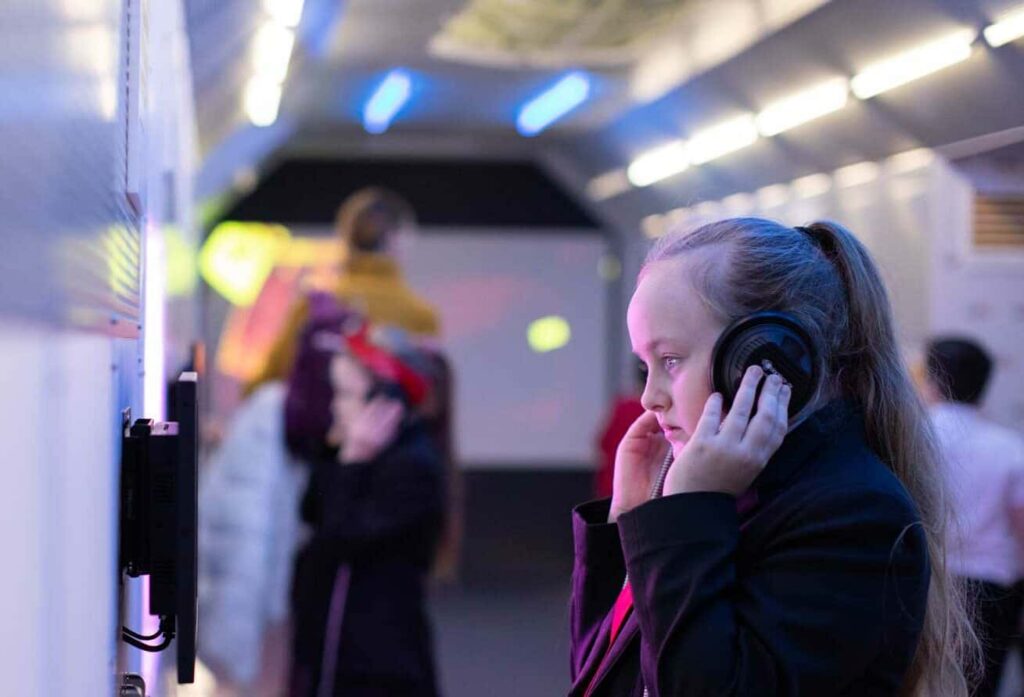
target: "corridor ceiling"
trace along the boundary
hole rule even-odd
[[[851,78],[866,65],[958,30],[978,32],[999,16],[1024,5],[1017,0],[537,0],[306,0],[277,121],[267,129],[248,124],[243,107],[243,90],[252,70],[253,36],[266,18],[258,0],[186,0],[200,137],[205,163],[199,192],[212,195],[265,158],[316,151],[327,157],[474,155],[530,158],[544,162],[567,189],[583,199],[592,179],[607,172],[620,173],[641,153],[741,115],[756,113],[767,104],[830,78]],[[853,97],[837,112],[643,188],[631,188],[590,204],[603,215],[627,224],[681,202],[711,199],[921,147],[938,147],[1024,127],[1024,39],[994,49],[978,36],[967,59],[933,75],[866,100]],[[584,104],[534,138],[520,136],[515,127],[517,109],[572,69],[590,77],[591,91]],[[404,68],[413,79],[411,98],[384,134],[368,134],[361,124],[362,108],[381,78],[394,68]]]

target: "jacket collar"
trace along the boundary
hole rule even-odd
[[[753,483],[753,487],[759,491],[766,491],[779,488],[792,479],[808,461],[812,455],[831,443],[846,440],[850,435],[863,439],[864,425],[862,415],[854,403],[846,399],[837,399],[826,404],[809,416],[786,436],[782,444]]]
[[[812,414],[787,435],[781,446],[755,481],[752,487],[761,492],[780,487],[793,478],[815,453],[832,442],[837,442],[851,436],[862,438],[864,425],[861,413],[851,401],[840,399],[828,403]],[[594,680],[602,680],[639,635],[639,624],[635,610],[628,615],[610,648],[606,645],[610,634],[610,612],[599,630],[598,643],[604,650],[592,652],[590,661],[584,666],[571,694],[582,695],[588,685]]]
[[[634,609],[629,614],[624,621],[621,628],[610,647],[607,642],[611,631],[611,612],[605,619],[599,630],[596,646],[602,650],[592,651],[588,660],[573,686],[570,695],[576,696],[583,695],[591,683],[601,681],[621,658],[631,643],[639,637],[640,626]]]

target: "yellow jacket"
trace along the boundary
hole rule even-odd
[[[340,301],[365,315],[371,323],[400,328],[420,337],[437,337],[440,332],[440,322],[436,311],[429,303],[417,296],[405,282],[400,269],[394,259],[388,255],[373,253],[352,254],[346,261],[336,287],[336,295]],[[294,360],[299,336],[308,316],[308,300],[304,298],[292,308],[281,333],[272,347],[265,366],[245,388],[247,394],[266,381],[287,379]]]

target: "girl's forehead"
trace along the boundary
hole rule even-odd
[[[698,298],[691,277],[690,265],[678,258],[669,261],[657,262],[647,268],[638,283],[630,304],[629,313],[636,313],[647,319],[667,318],[666,315],[679,320],[678,314],[682,311],[685,315],[691,300]]]
[[[651,292],[661,295],[669,293],[677,293],[687,289],[692,284],[690,278],[693,272],[692,263],[687,255],[655,262],[647,266],[640,277],[637,286],[637,292],[642,288],[647,288]]]
[[[657,341],[691,341],[715,330],[717,324],[693,283],[694,265],[685,257],[650,264],[640,279],[629,306],[627,317],[628,328],[636,350],[642,350]]]

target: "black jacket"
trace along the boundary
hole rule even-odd
[[[642,696],[645,685],[651,697],[722,695],[850,696],[897,695],[913,657],[923,622],[930,573],[925,538],[913,501],[898,480],[865,444],[862,418],[848,405],[838,401],[817,412],[792,432],[755,482],[757,505],[741,514],[733,497],[716,493],[683,493],[651,501],[620,517],[617,524],[607,524],[608,500],[582,504],[574,513],[576,556],[571,614],[572,697],[583,696],[595,673],[599,675],[594,697]],[[634,607],[606,658],[610,609],[621,588],[627,568],[634,595]]]
[[[332,458],[316,463],[303,507],[304,516],[314,527],[314,536],[298,557],[293,592],[295,623],[291,697],[313,696],[321,680],[331,681],[334,695],[360,695],[362,686],[378,695],[381,689],[398,696],[433,697],[436,691],[429,625],[424,608],[424,578],[433,556],[442,521],[443,469],[438,449],[419,424],[405,428],[398,441],[372,461],[342,465]]]

